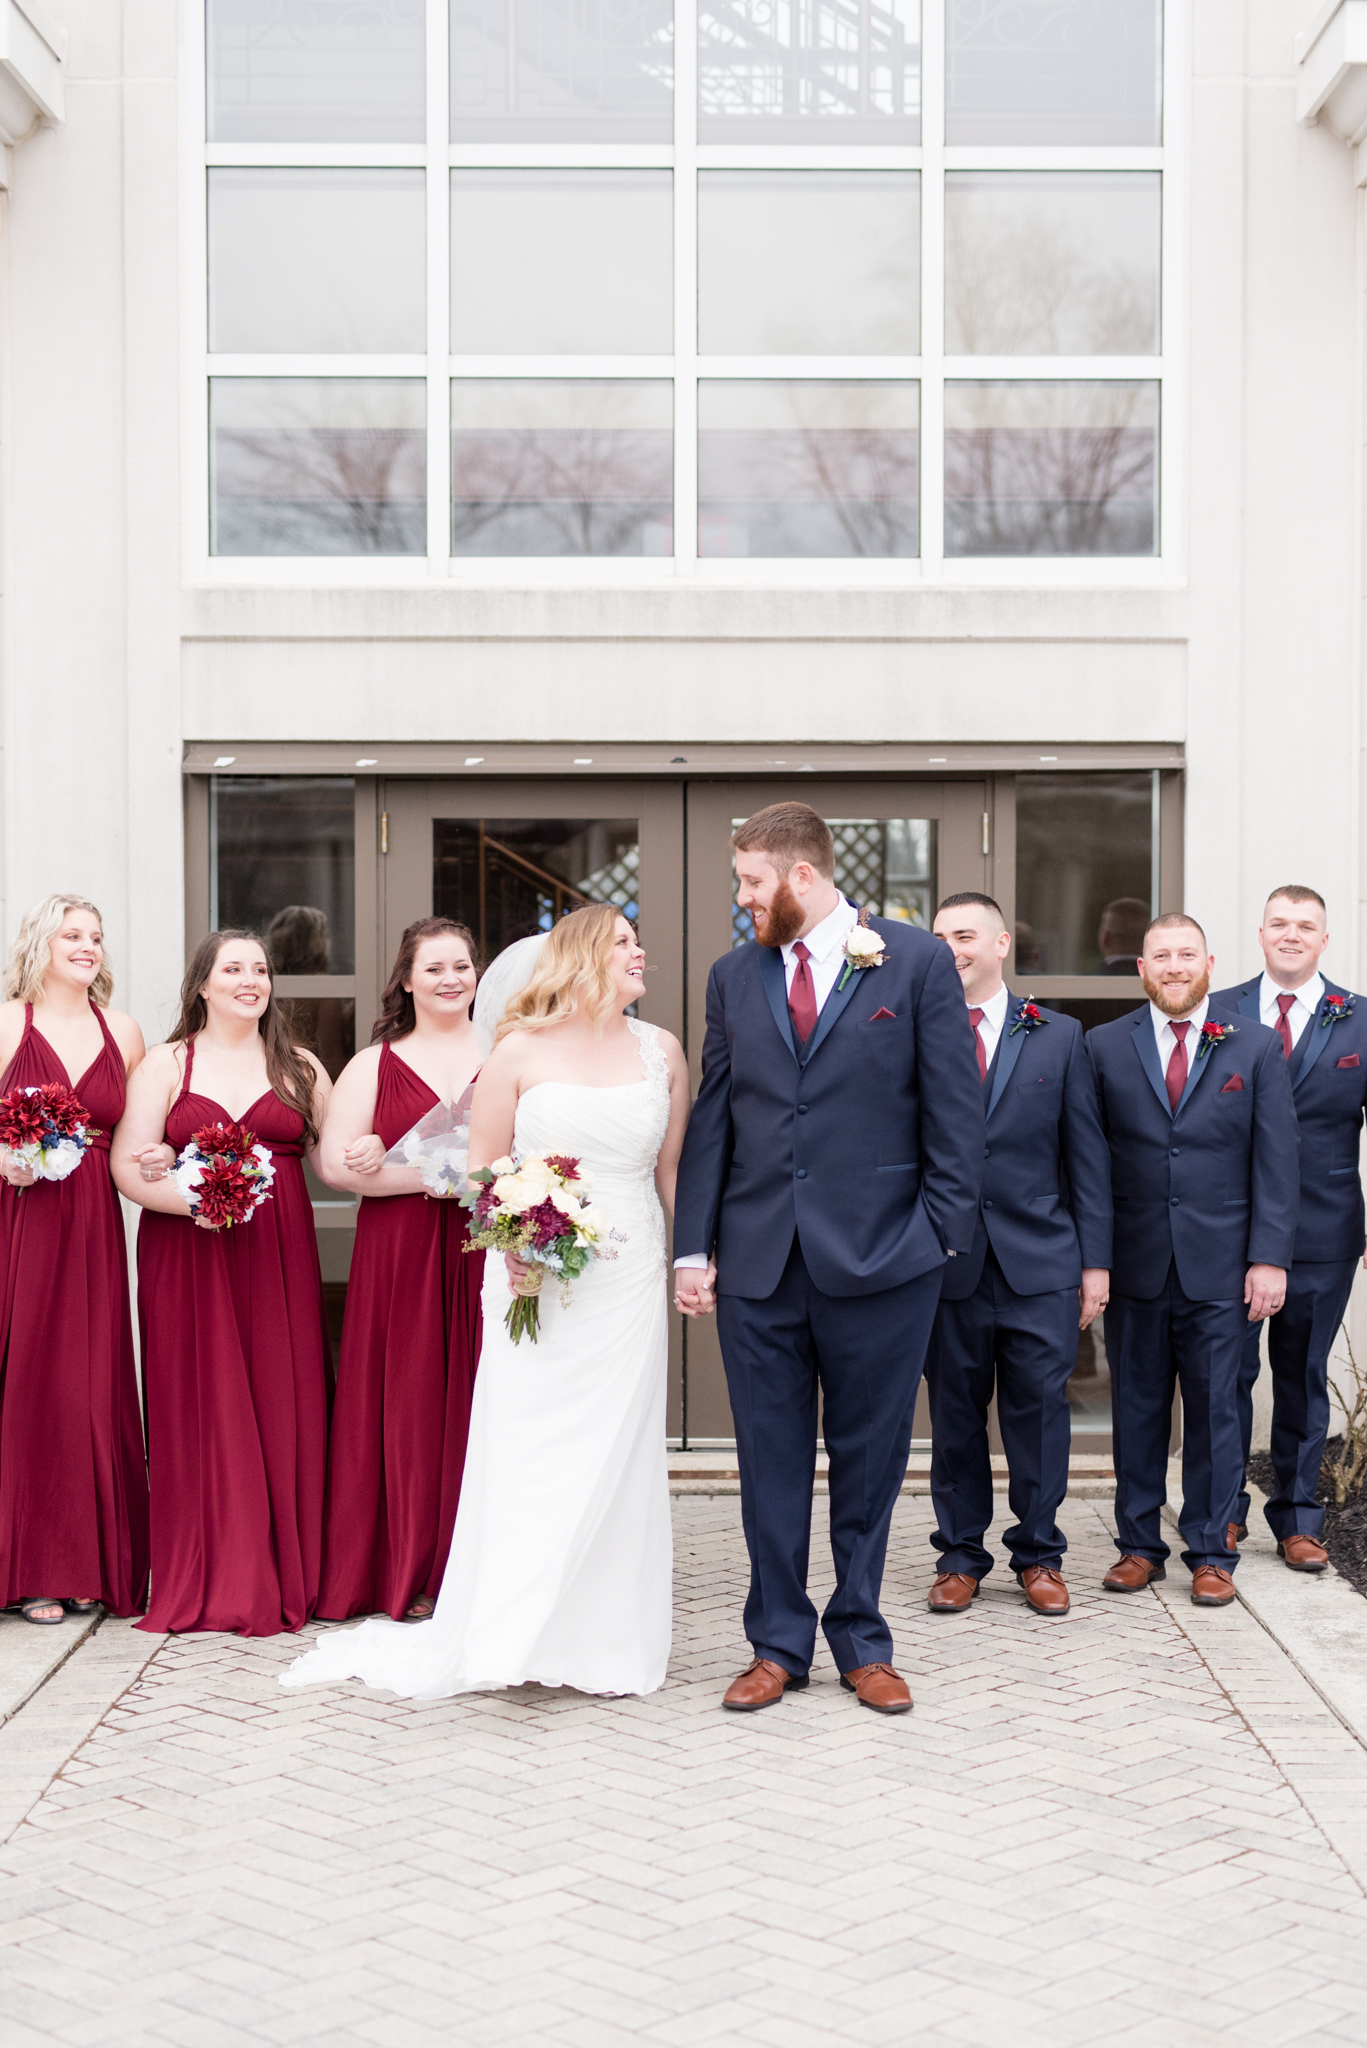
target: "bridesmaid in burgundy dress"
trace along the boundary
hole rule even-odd
[[[471,934],[451,920],[428,917],[405,930],[370,1047],[356,1055],[337,1080],[321,1148],[321,1174],[330,1186],[362,1195],[349,1281],[331,1437],[323,1580],[317,1612],[335,1618],[382,1611],[397,1619],[430,1616],[444,1572],[461,1484],[479,1343],[482,1253],[465,1253],[467,1214],[454,1199],[426,1193],[416,1167],[383,1166],[383,1155],[438,1104],[466,1101],[481,1058],[469,1013],[476,981]]]
[[[66,1180],[37,1182],[25,1166],[8,1165],[0,1190],[0,1606],[20,1602],[26,1620],[50,1625],[100,1604],[118,1616],[133,1614],[145,1603],[148,1567],[147,1482],[128,1298],[128,1276],[122,1215],[110,1174],[110,1134],[123,1112],[127,1076],[143,1057],[143,1038],[133,1018],[107,1008],[112,990],[99,911],[82,898],[54,894],[26,913],[12,952],[0,1016],[0,1093],[51,1083],[72,1087],[100,1135]]]
[[[138,1246],[139,1290],[151,1486],[151,1605],[142,1627],[157,1632],[228,1631],[254,1636],[299,1629],[314,1611],[319,1583],[327,1433],[327,1339],[316,1239],[300,1156],[312,1155],[329,1093],[328,1077],[311,1054],[293,1045],[273,993],[267,954],[255,936],[236,931],[211,933],[196,952],[183,985],[180,1018],[167,1043],[153,1049],[138,1069],[115,1141],[115,1176],[123,1193],[143,1207]],[[222,1230],[193,1218],[167,1166],[166,1144],[178,1153],[204,1125],[240,1121],[274,1154],[272,1195],[243,1223]]]

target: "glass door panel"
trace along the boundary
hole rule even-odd
[[[750,919],[736,907],[729,839],[735,825],[769,803],[798,798],[818,809],[831,827],[836,847],[836,881],[847,896],[878,915],[929,927],[940,897],[966,889],[993,889],[991,804],[985,783],[799,779],[791,775],[765,780],[698,782],[688,784],[688,1048],[695,1088],[699,1079],[709,965],[720,954],[751,939]],[[685,1431],[688,1444],[700,1447],[733,1441],[734,1433],[714,1318],[685,1325]],[[921,1393],[913,1434],[929,1439],[928,1405]]]

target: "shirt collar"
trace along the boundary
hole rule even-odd
[[[1292,994],[1313,1014],[1325,994],[1324,982],[1317,969],[1308,980],[1294,991],[1284,990],[1274,982],[1266,971],[1262,974],[1259,995],[1260,1009],[1265,1010],[1274,1007],[1277,996],[1284,993]]]
[[[1187,1019],[1174,1020],[1153,1003],[1149,1005],[1155,1031],[1160,1032],[1165,1025],[1169,1026],[1175,1022],[1189,1022],[1193,1028],[1192,1032],[1186,1035],[1186,1041],[1189,1046],[1193,1038],[1199,1036],[1206,1020],[1209,1008],[1209,998],[1205,996]]]
[[[847,932],[857,923],[859,913],[855,906],[841,896],[834,909],[809,932],[802,939],[813,959],[823,961],[843,944]],[[792,959],[795,940],[781,949],[786,962]]]
[[[998,1033],[1004,1023],[1006,1011],[1010,998],[1010,993],[1004,983],[995,995],[979,1005],[970,1004],[970,1007],[981,1007],[984,1018]]]

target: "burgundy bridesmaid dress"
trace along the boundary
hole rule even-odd
[[[141,1627],[156,1632],[222,1631],[261,1637],[299,1629],[315,1611],[319,1579],[327,1436],[327,1334],[312,1210],[302,1168],[304,1119],[276,1094],[267,1091],[238,1120],[272,1150],[276,1172],[271,1195],[244,1224],[211,1233],[186,1218],[143,1210],[138,1239],[139,1310],[147,1406],[151,1499],[151,1604]],[[183,1086],[167,1117],[166,1140],[179,1152],[205,1123],[231,1121],[221,1105],[191,1090],[194,1041],[189,1041]]]
[[[452,1199],[412,1194],[361,1200],[348,1288],[331,1437],[323,1578],[317,1612],[332,1619],[382,1611],[399,1620],[418,1596],[437,1596],[448,1556],[462,1479],[481,1329],[482,1253],[465,1253],[468,1213]],[[439,1100],[387,1042],[381,1048],[374,1129],[390,1150]]]
[[[73,1088],[99,1131],[79,1166],[62,1182],[38,1182],[22,1191],[0,1184],[0,1606],[38,1595],[98,1599],[115,1615],[130,1616],[145,1602],[148,1570],[147,1480],[128,1296],[128,1274],[122,1213],[109,1169],[110,1134],[124,1112],[125,1063],[98,1007],[91,1003],[105,1040],[102,1050]],[[23,1039],[0,1083],[0,1092],[50,1083],[72,1085],[59,1058],[35,1025],[28,1005]]]

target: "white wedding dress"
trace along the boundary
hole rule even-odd
[[[533,1682],[611,1696],[652,1692],[664,1681],[671,1642],[672,1543],[665,1446],[667,1322],[664,1221],[652,1178],[669,1115],[668,1063],[655,1026],[631,1021],[646,1074],[640,1082],[605,1088],[556,1082],[538,1084],[521,1095],[515,1116],[515,1149],[577,1155],[593,1174],[592,1198],[626,1241],[575,1282],[567,1309],[548,1274],[541,1297],[539,1343],[512,1344],[503,1322],[511,1298],[502,1257],[487,1255],[483,1291],[483,1346],[477,1372],[462,1490],[447,1568],[432,1619],[411,1625],[379,1617],[325,1634],[281,1676],[286,1687],[355,1679],[411,1698],[436,1698]]]

